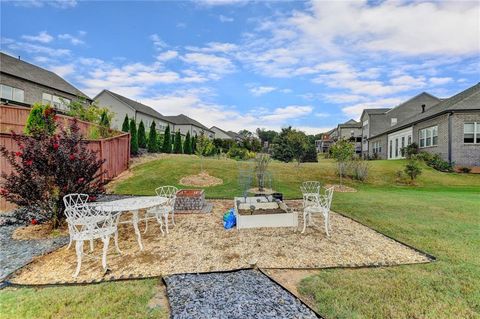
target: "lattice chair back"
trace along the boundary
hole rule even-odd
[[[304,181],[300,187],[303,197],[303,204],[304,208],[308,206],[317,205],[318,203],[318,198],[320,195],[321,183],[318,181]]]
[[[175,205],[176,195],[179,189],[173,186],[162,186],[155,189],[157,196],[167,199],[165,203],[161,206],[170,208],[173,210]]]
[[[64,204],[66,208],[78,206],[82,206],[86,204],[88,202],[89,196],[88,194],[83,194],[73,193],[64,196],[63,199]]]
[[[99,238],[110,235],[116,232],[116,228],[117,228],[115,220],[116,214],[110,210],[106,211],[98,208],[87,206],[70,206],[65,209],[66,218],[70,235],[73,240],[89,240]]]
[[[332,202],[333,198],[334,188],[333,186],[325,190],[324,201],[324,205],[322,205],[327,212],[329,212],[331,207]]]

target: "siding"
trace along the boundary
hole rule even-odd
[[[444,114],[429,120],[418,123],[413,126],[413,141],[419,145],[420,145],[419,138],[419,130],[437,125],[438,127],[438,139],[437,146],[432,146],[428,147],[420,148],[420,151],[428,152],[434,154],[439,154],[444,160],[448,161],[448,114]]]
[[[123,122],[126,114],[128,115],[129,119],[135,117],[135,110],[127,106],[109,94],[104,92],[96,97],[95,101],[102,107],[106,107],[113,112],[114,112],[114,116],[112,120],[111,126],[113,129],[120,130],[122,129]]]
[[[387,159],[387,148],[388,150],[387,143],[387,136],[386,134],[375,137],[369,140],[369,145],[371,146],[376,142],[380,142],[381,150],[381,152],[377,153],[378,158],[381,159]],[[374,148],[370,147],[368,153],[370,158],[373,158],[374,154],[373,153],[373,149]]]
[[[470,122],[475,122],[480,123],[480,111],[475,112],[473,111],[469,113],[454,113],[452,117],[452,161],[458,166],[480,166],[480,144],[464,144],[463,140],[464,124]]]

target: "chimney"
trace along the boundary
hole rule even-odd
[[[21,60],[21,56],[18,56],[18,60]]]
[[[422,104],[421,108],[422,106],[422,113],[426,112],[425,111],[425,106],[427,105],[423,104]]]

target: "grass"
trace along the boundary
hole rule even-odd
[[[300,282],[299,291],[316,305],[317,310],[328,318],[474,318],[480,316],[480,257],[477,250],[480,245],[480,175],[472,175],[440,173],[425,166],[416,186],[395,185],[395,172],[403,168],[405,161],[372,161],[368,182],[362,183],[347,180],[347,184],[358,189],[358,193],[335,193],[333,209],[352,217],[382,232],[436,256],[439,260],[431,264],[372,269],[324,270]],[[8,288],[0,291],[0,317],[19,318],[46,317],[50,318],[71,317],[114,317],[147,318],[159,315],[147,307],[148,300],[153,296],[155,289],[155,280],[109,283],[80,287],[61,287],[38,289],[16,289]],[[160,185],[178,185],[178,180],[185,175],[199,173],[200,162],[193,156],[174,156],[134,167],[132,177],[119,183],[115,189],[116,193],[145,195],[153,193],[153,189]],[[336,183],[334,163],[328,160],[322,160],[318,163],[303,164],[299,167],[294,164],[272,163],[270,168],[274,173],[274,188],[289,198],[300,198],[299,185],[303,180],[319,180],[325,183]],[[206,189],[206,196],[212,198],[230,198],[241,193],[238,184],[238,166],[247,164],[228,160],[205,159],[204,165],[209,173],[224,180],[224,184]]]

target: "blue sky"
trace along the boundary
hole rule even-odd
[[[424,91],[440,97],[448,97],[478,82],[480,77],[480,9],[478,1],[468,2],[357,1],[353,2],[300,1],[250,2],[239,0],[207,0],[199,2],[146,2],[42,1],[1,1],[1,51],[57,72],[92,98],[104,88],[148,104],[167,116],[183,113],[199,120],[208,126],[215,125],[227,130],[264,128],[275,129],[290,125],[311,133],[319,133],[351,118],[358,119],[363,108],[392,107]]]

